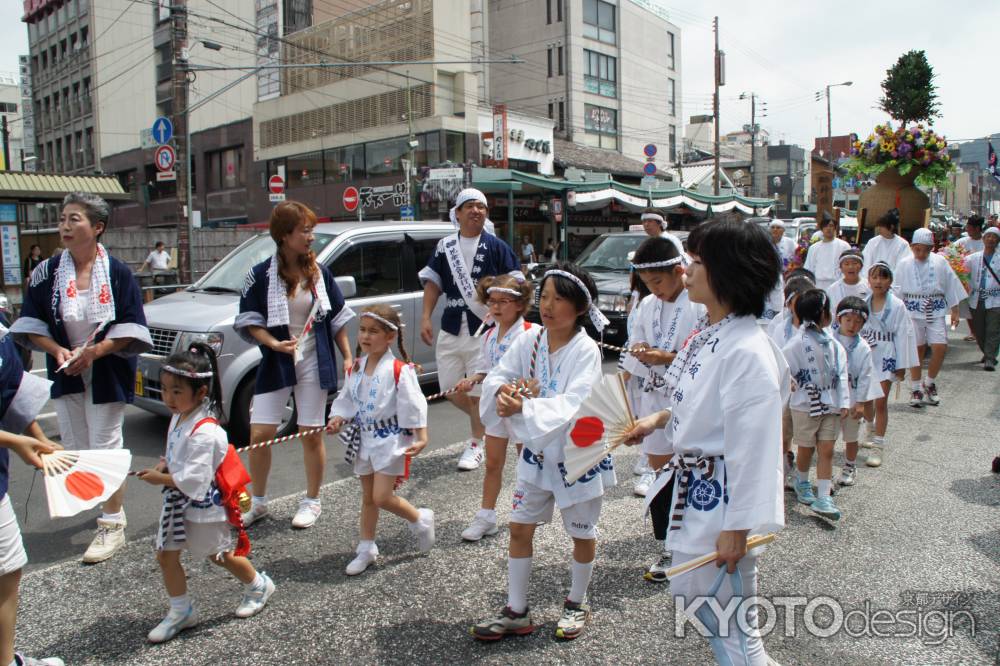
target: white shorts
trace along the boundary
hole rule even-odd
[[[0,576],[4,576],[23,568],[28,562],[17,520],[8,494],[0,502]]]
[[[301,427],[319,427],[326,423],[326,408],[328,393],[320,384],[317,366],[314,353],[310,358],[306,358],[296,366],[296,385],[253,396],[250,412],[250,421],[252,425],[277,425],[281,423],[289,397],[294,393],[297,418],[297,425]]]
[[[459,335],[453,335],[444,331],[439,331],[436,342],[435,352],[439,384],[442,391],[450,389],[464,378],[473,376],[476,372],[481,346],[480,340],[471,336],[463,319]],[[476,385],[467,395],[478,398],[481,394],[481,385]]]
[[[666,433],[666,429],[658,429],[643,439],[640,446],[642,455],[655,455],[660,456],[674,454],[673,444],[668,439]]]
[[[502,419],[497,425],[486,426],[485,434],[489,436],[508,440],[509,443],[516,441],[515,436],[510,427],[506,419]]]
[[[370,457],[365,457],[363,449],[356,458],[354,464],[354,473],[360,476],[370,475],[376,473],[393,476],[402,476],[405,472],[406,455],[395,456],[388,465],[380,469],[375,468]]]
[[[508,522],[535,525],[542,522],[549,523],[552,519],[555,502],[553,493],[532,484],[518,480],[513,496],[512,511]],[[597,539],[597,524],[601,510],[603,497],[597,497],[560,510],[564,528],[571,537],[583,539]]]
[[[186,550],[195,558],[206,558],[233,551],[234,547],[231,526],[226,522],[195,522],[185,519],[185,542],[174,542],[170,534],[164,543],[163,550],[168,551]]]
[[[126,406],[126,402],[118,402],[99,404],[93,404],[90,371],[83,375],[85,389],[83,393],[68,394],[52,401],[58,420],[62,445],[68,450],[119,449],[123,446],[122,429]]]
[[[924,318],[911,318],[916,336],[916,342],[918,347],[928,344],[947,344],[947,335],[945,317],[936,317],[929,322]]]

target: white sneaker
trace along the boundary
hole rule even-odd
[[[242,520],[244,528],[247,528],[259,520],[268,516],[269,514],[268,505],[261,503],[253,503],[250,510],[242,514]]]
[[[849,466],[845,465],[842,469],[837,481],[838,484],[842,486],[854,486],[856,470],[855,466]]]
[[[496,522],[490,520],[478,513],[477,513],[470,525],[460,534],[463,540],[474,542],[480,540],[484,536],[491,536],[498,533],[498,528]]]
[[[297,511],[292,520],[292,527],[302,529],[311,527],[315,524],[322,511],[319,501],[311,501],[307,499],[303,499],[300,503]]]
[[[60,658],[56,657],[40,658],[35,658],[24,655],[20,653],[15,653],[15,657],[14,664],[21,666],[65,666],[65,662]]]
[[[484,457],[484,453],[482,443],[472,439],[470,439],[457,464],[458,469],[464,471],[470,471],[478,468],[481,464]]]
[[[347,566],[345,570],[346,575],[353,576],[361,574],[372,564],[376,562],[378,555],[378,546],[373,544],[370,548],[364,548],[359,544],[356,551],[357,555]]]
[[[182,630],[195,626],[199,621],[198,615],[193,605],[188,607],[185,611],[177,612],[172,609],[162,621],[148,633],[147,638],[150,643],[162,643],[170,640],[176,636]]]
[[[866,456],[866,465],[870,467],[880,467],[882,463],[882,447],[877,446],[873,446]]]
[[[940,403],[935,383],[931,381],[925,381],[923,385],[924,393],[924,402],[932,406],[938,406]]]
[[[266,573],[261,572],[261,578],[263,579],[264,585],[259,589],[249,589],[245,591],[242,599],[235,612],[235,615],[240,618],[249,618],[258,613],[263,609],[270,597],[275,592],[275,585],[270,577]]]
[[[633,468],[633,475],[637,476],[641,476],[651,470],[647,456],[640,453]]]
[[[117,522],[97,519],[97,533],[83,556],[82,561],[90,564],[102,562],[113,556],[115,552],[125,544],[125,533],[126,522]]]
[[[634,495],[641,497],[645,497],[647,494],[651,486],[656,481],[656,474],[652,471],[647,471],[636,482],[634,489]]]
[[[425,553],[429,552],[433,547],[435,540],[435,529],[434,512],[426,508],[422,508],[418,510],[419,516],[418,520],[409,524],[412,533],[417,537],[419,551]]]

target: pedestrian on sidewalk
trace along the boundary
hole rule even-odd
[[[63,660],[58,658],[35,659],[14,651],[16,619],[19,602],[19,590],[23,569],[28,562],[16,516],[8,493],[10,451],[14,452],[26,464],[41,470],[42,464],[39,454],[48,454],[62,447],[48,439],[34,420],[49,397],[50,382],[24,371],[16,346],[6,328],[0,325],[0,664],[22,666],[64,666]]]
[[[833,449],[843,421],[847,416],[850,402],[846,351],[828,332],[832,319],[828,297],[825,291],[814,289],[801,294],[796,303],[794,312],[801,323],[799,335],[794,336],[782,350],[793,380],[793,387],[789,401],[794,431],[793,442],[796,446],[797,482],[794,489],[799,503],[809,506],[815,514],[837,521],[841,515],[831,497]],[[814,448],[817,454],[816,476],[818,493],[814,493],[809,474]]]
[[[460,382],[459,390],[467,392],[483,381],[489,372],[498,365],[503,356],[519,336],[538,330],[538,326],[523,319],[533,304],[533,287],[530,281],[520,281],[509,275],[484,277],[477,286],[477,299],[489,307],[491,317],[497,324],[483,335],[477,374]],[[497,534],[496,504],[501,488],[507,448],[513,436],[508,419],[502,419],[497,429],[486,428],[485,442],[486,468],[483,480],[481,507],[468,527],[462,533],[462,539],[469,541],[478,541],[484,536]],[[520,454],[522,443],[517,440],[516,447]]]
[[[99,241],[108,224],[111,210],[107,202],[94,194],[77,192],[65,196],[58,226],[64,250],[41,264],[34,270],[20,316],[10,329],[17,343],[47,353],[47,378],[53,382],[51,395],[57,415],[62,445],[69,449],[115,449],[123,447],[122,429],[126,405],[134,401],[136,356],[153,348],[146,324],[140,289],[128,266],[110,255]],[[126,515],[123,507],[125,483],[104,503],[94,539],[83,556],[83,563],[96,563],[109,559],[125,542]]]
[[[324,426],[328,391],[337,390],[339,376],[334,348],[339,349],[346,368],[352,364],[353,358],[345,325],[355,314],[347,305],[328,268],[317,262],[312,247],[317,219],[313,211],[300,202],[286,201],[275,206],[270,219],[270,234],[276,245],[275,255],[250,268],[243,288],[234,329],[248,343],[259,345],[262,356],[257,372],[250,412],[250,441],[254,443],[273,439],[284,416],[289,397],[294,393],[299,432]],[[326,451],[320,431],[301,437],[306,478],[306,492],[292,520],[292,526],[301,529],[312,527],[322,512],[319,494],[326,463]],[[252,483],[252,507],[242,516],[246,527],[268,515],[267,481],[271,466],[271,448],[263,446],[248,453]]]
[[[166,617],[146,636],[151,643],[168,642],[181,631],[197,625],[199,618],[187,588],[187,577],[180,558],[183,549],[196,558],[203,558],[227,570],[244,585],[243,597],[235,612],[238,618],[249,618],[262,610],[276,588],[271,578],[254,567],[249,560],[250,544],[239,516],[239,508],[235,499],[228,507],[216,476],[229,452],[228,436],[220,420],[224,420],[221,385],[214,351],[205,343],[193,343],[190,348],[173,353],[161,368],[160,379],[164,404],[172,414],[169,426],[165,453],[158,465],[138,472],[137,477],[151,485],[163,487],[162,507],[155,543],[156,555],[170,603]],[[232,530],[238,528],[239,535],[234,544]]]
[[[487,198],[478,190],[469,187],[459,193],[451,213],[459,226],[458,232],[441,239],[428,263],[418,274],[424,288],[421,328],[421,339],[425,345],[434,347],[440,387],[444,390],[453,389],[461,380],[476,374],[480,348],[476,335],[485,319],[489,324],[488,309],[476,298],[476,283],[485,277],[507,274],[524,281],[517,258],[508,244],[491,233],[484,233],[484,225],[487,220]],[[480,388],[476,387],[468,393],[459,392],[448,395],[446,399],[469,416],[471,435],[458,462],[458,469],[466,471],[478,468],[484,459],[483,442],[485,431],[479,416],[479,402]],[[443,293],[446,301],[437,336],[431,319],[436,305]]]
[[[706,597],[715,597],[707,606],[726,609],[734,595],[752,599],[757,594],[758,552],[747,550],[747,536],[779,531],[784,525],[780,451],[781,404],[788,392],[788,370],[780,354],[756,322],[780,271],[765,230],[740,222],[707,222],[695,228],[688,239],[692,263],[688,266],[686,285],[691,301],[705,305],[707,312],[668,370],[666,391],[671,397],[671,410],[642,417],[631,432],[630,444],[664,426],[673,429],[674,454],[668,471],[660,475],[651,495],[677,474],[667,547],[671,549],[675,567],[716,550],[715,566],[707,565],[679,575],[670,582],[676,607],[695,611]],[[765,666],[769,661],[757,627],[757,615],[752,606],[744,605],[737,613],[716,614],[704,623],[717,663]]]
[[[161,241],[156,241],[154,250],[149,253],[144,262],[140,268],[139,272],[143,272],[148,268],[154,271],[162,271],[168,269],[171,261],[171,255],[165,248],[165,244]]]
[[[478,640],[491,641],[512,634],[529,634],[536,628],[529,613],[528,586],[533,560],[533,540],[538,524],[551,522],[554,506],[558,506],[566,533],[573,539],[571,586],[554,636],[572,640],[581,635],[591,615],[586,598],[595,563],[597,528],[604,492],[616,483],[612,459],[608,456],[576,483],[566,484],[563,461],[566,436],[575,415],[602,376],[600,353],[596,343],[585,333],[584,323],[588,318],[600,332],[608,322],[596,307],[597,289],[590,275],[571,263],[559,263],[541,279],[539,308],[544,328],[535,333],[519,336],[484,381],[481,415],[491,430],[506,419],[516,437],[525,443],[519,458],[510,524],[510,540],[508,554],[508,602],[498,614],[474,625],[469,631]]]
[[[991,227],[982,234],[984,249],[969,256],[965,261],[970,271],[971,292],[969,298],[973,326],[980,348],[983,353],[982,363],[985,371],[996,371],[998,349],[1000,345],[1000,276],[1000,257],[997,253],[997,246],[1000,241],[1000,227]]]
[[[855,480],[860,428],[865,412],[870,409],[873,400],[884,397],[885,393],[874,376],[871,347],[859,334],[869,317],[869,308],[865,301],[855,296],[848,296],[839,302],[836,309],[838,326],[835,337],[847,353],[847,372],[850,400],[849,413],[842,423],[842,436],[845,446],[845,463],[837,480],[838,484],[844,486],[854,485]]]
[[[887,443],[887,429],[889,416],[888,400],[892,383],[903,380],[907,369],[920,365],[915,332],[904,302],[893,291],[893,273],[888,263],[878,261],[868,269],[868,282],[871,292],[867,302],[869,314],[861,333],[872,352],[874,379],[880,384],[883,395],[874,399],[874,405],[866,408],[865,418],[868,424],[867,441],[863,446],[870,449],[866,457],[866,465],[870,467],[881,467],[884,448]]]
[[[360,312],[358,340],[358,361],[347,370],[344,386],[331,406],[329,428],[336,434],[349,424],[350,432],[343,436],[355,474],[361,479],[362,503],[360,514],[360,536],[355,558],[348,564],[345,573],[351,576],[360,574],[376,561],[379,551],[375,541],[376,526],[380,510],[386,510],[406,520],[417,539],[420,552],[429,552],[435,540],[434,512],[426,508],[418,509],[395,493],[395,488],[408,476],[409,459],[419,454],[427,445],[427,402],[420,388],[417,372],[405,349],[402,335],[403,323],[395,310],[387,305],[372,305]],[[401,359],[397,359],[390,350],[393,343],[397,344]]]
[[[958,304],[966,295],[965,289],[945,258],[931,251],[934,244],[933,233],[929,229],[921,228],[914,231],[911,246],[912,256],[901,261],[894,275],[900,286],[900,294],[910,316],[916,336],[918,358],[922,358],[925,346],[930,345],[931,354],[926,381],[922,379],[922,364],[910,368],[911,399],[910,407],[921,408],[926,404],[936,406],[939,402],[936,380],[942,368],[948,345],[945,312],[950,309],[953,328],[957,327],[959,320]]]

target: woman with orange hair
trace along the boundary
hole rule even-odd
[[[251,268],[246,278],[234,327],[241,337],[260,346],[262,357],[257,373],[251,410],[251,443],[265,441],[275,436],[289,397],[294,391],[299,431],[324,426],[328,392],[337,390],[339,374],[334,353],[334,344],[340,350],[346,368],[353,362],[345,325],[353,316],[329,270],[317,262],[312,247],[317,217],[308,207],[298,202],[288,201],[275,206],[270,219],[270,233],[277,246],[273,256]],[[326,456],[321,432],[302,437],[307,485],[306,495],[292,521],[293,528],[313,527],[321,512],[319,490],[323,477]],[[253,492],[251,509],[243,515],[244,526],[248,526],[268,514],[266,486],[271,463],[271,448],[263,447],[248,454]]]

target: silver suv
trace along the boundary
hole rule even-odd
[[[258,347],[244,342],[232,328],[247,270],[274,254],[275,244],[266,232],[245,241],[187,290],[166,296],[144,306],[154,349],[138,358],[135,406],[162,415],[170,414],[162,401],[159,378],[161,364],[170,353],[195,341],[207,342],[218,353],[224,403],[229,421],[228,432],[233,443],[246,443],[249,433],[249,410],[257,367],[261,357]],[[431,382],[437,377],[434,350],[421,342],[419,334],[423,292],[416,275],[433,253],[440,238],[455,231],[451,224],[438,222],[379,223],[326,223],[315,226],[313,248],[319,261],[329,267],[349,306],[356,311],[375,303],[388,303],[399,311],[406,325],[402,332],[405,348],[422,368],[421,382]],[[286,416],[279,430],[286,433],[294,423],[294,401],[290,399]],[[350,340],[356,340],[357,318],[348,324]],[[438,322],[444,299],[440,299],[434,320]]]

